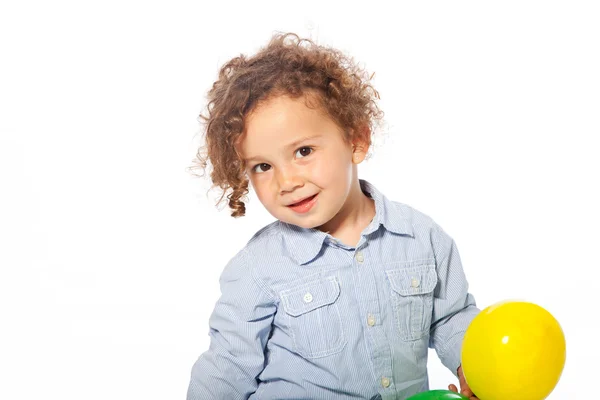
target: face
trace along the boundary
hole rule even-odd
[[[260,105],[246,118],[246,133],[240,143],[240,150],[247,166],[246,170],[257,196],[269,213],[279,220],[305,228],[321,228],[336,219],[349,204],[351,192],[358,187],[358,182],[356,165],[363,160],[365,155],[360,146],[356,146],[346,141],[342,129],[318,107],[308,107],[303,96],[295,99],[285,96],[278,96]]]

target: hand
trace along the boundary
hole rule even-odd
[[[462,370],[462,366],[459,366],[457,372],[459,380],[460,389],[460,393],[465,396],[472,400],[479,400],[474,394],[467,384]],[[448,389],[454,392],[458,393],[458,388],[453,384],[448,385]]]

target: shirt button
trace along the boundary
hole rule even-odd
[[[357,252],[355,256],[357,261],[360,263],[362,263],[364,261],[364,257],[362,253],[362,252],[358,251],[360,252]]]
[[[374,316],[369,314],[367,320],[368,325],[370,326],[374,326],[376,322]]]
[[[385,377],[382,377],[381,381],[381,385],[385,388],[389,387],[390,386],[390,382],[389,378]]]
[[[414,289],[415,288],[419,287],[420,283],[420,281],[418,279],[414,278],[412,278],[411,285]]]
[[[312,302],[313,298],[312,294],[310,293],[306,293],[303,298],[306,303],[308,303]]]

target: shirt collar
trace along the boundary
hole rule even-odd
[[[381,225],[387,230],[396,234],[413,236],[412,226],[408,219],[398,212],[398,208],[371,184],[364,180],[359,180],[362,191],[371,197],[375,203],[375,216],[367,228],[363,231],[363,235],[368,235],[378,230]],[[288,223],[280,222],[281,231],[286,248],[292,258],[300,264],[305,264],[311,261],[321,252],[324,240],[328,237],[328,234],[313,228],[312,229],[302,228]]]
[[[369,234],[379,229],[379,225],[383,225],[385,229],[396,234],[403,235],[413,236],[413,232],[412,225],[407,216],[402,213],[399,207],[389,200],[378,190],[370,183],[364,180],[359,180],[362,191],[371,197],[375,203],[376,213],[370,225],[365,230],[363,234]]]
[[[295,225],[282,222],[280,222],[281,230],[284,244],[289,254],[294,260],[300,264],[305,264],[312,260],[318,255],[322,248],[323,242],[327,238],[327,234],[317,229],[312,229],[302,228]]]

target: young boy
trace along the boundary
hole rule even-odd
[[[193,365],[187,399],[403,399],[428,389],[427,363],[428,347],[434,348],[445,366],[458,376],[462,392],[473,397],[460,369],[460,350],[466,328],[479,311],[469,290],[454,241],[430,218],[403,204],[390,201],[371,184],[358,178],[357,167],[365,158],[370,145],[371,130],[382,114],[375,103],[378,93],[370,86],[367,74],[340,52],[288,34],[275,36],[268,45],[252,57],[238,56],[224,65],[209,94],[206,137],[206,153],[198,152],[199,165],[204,170],[210,160],[212,184],[222,189],[235,218],[245,214],[243,200],[250,182],[259,200],[278,221],[259,230],[225,268],[220,280],[222,294],[210,319],[210,347]]]

